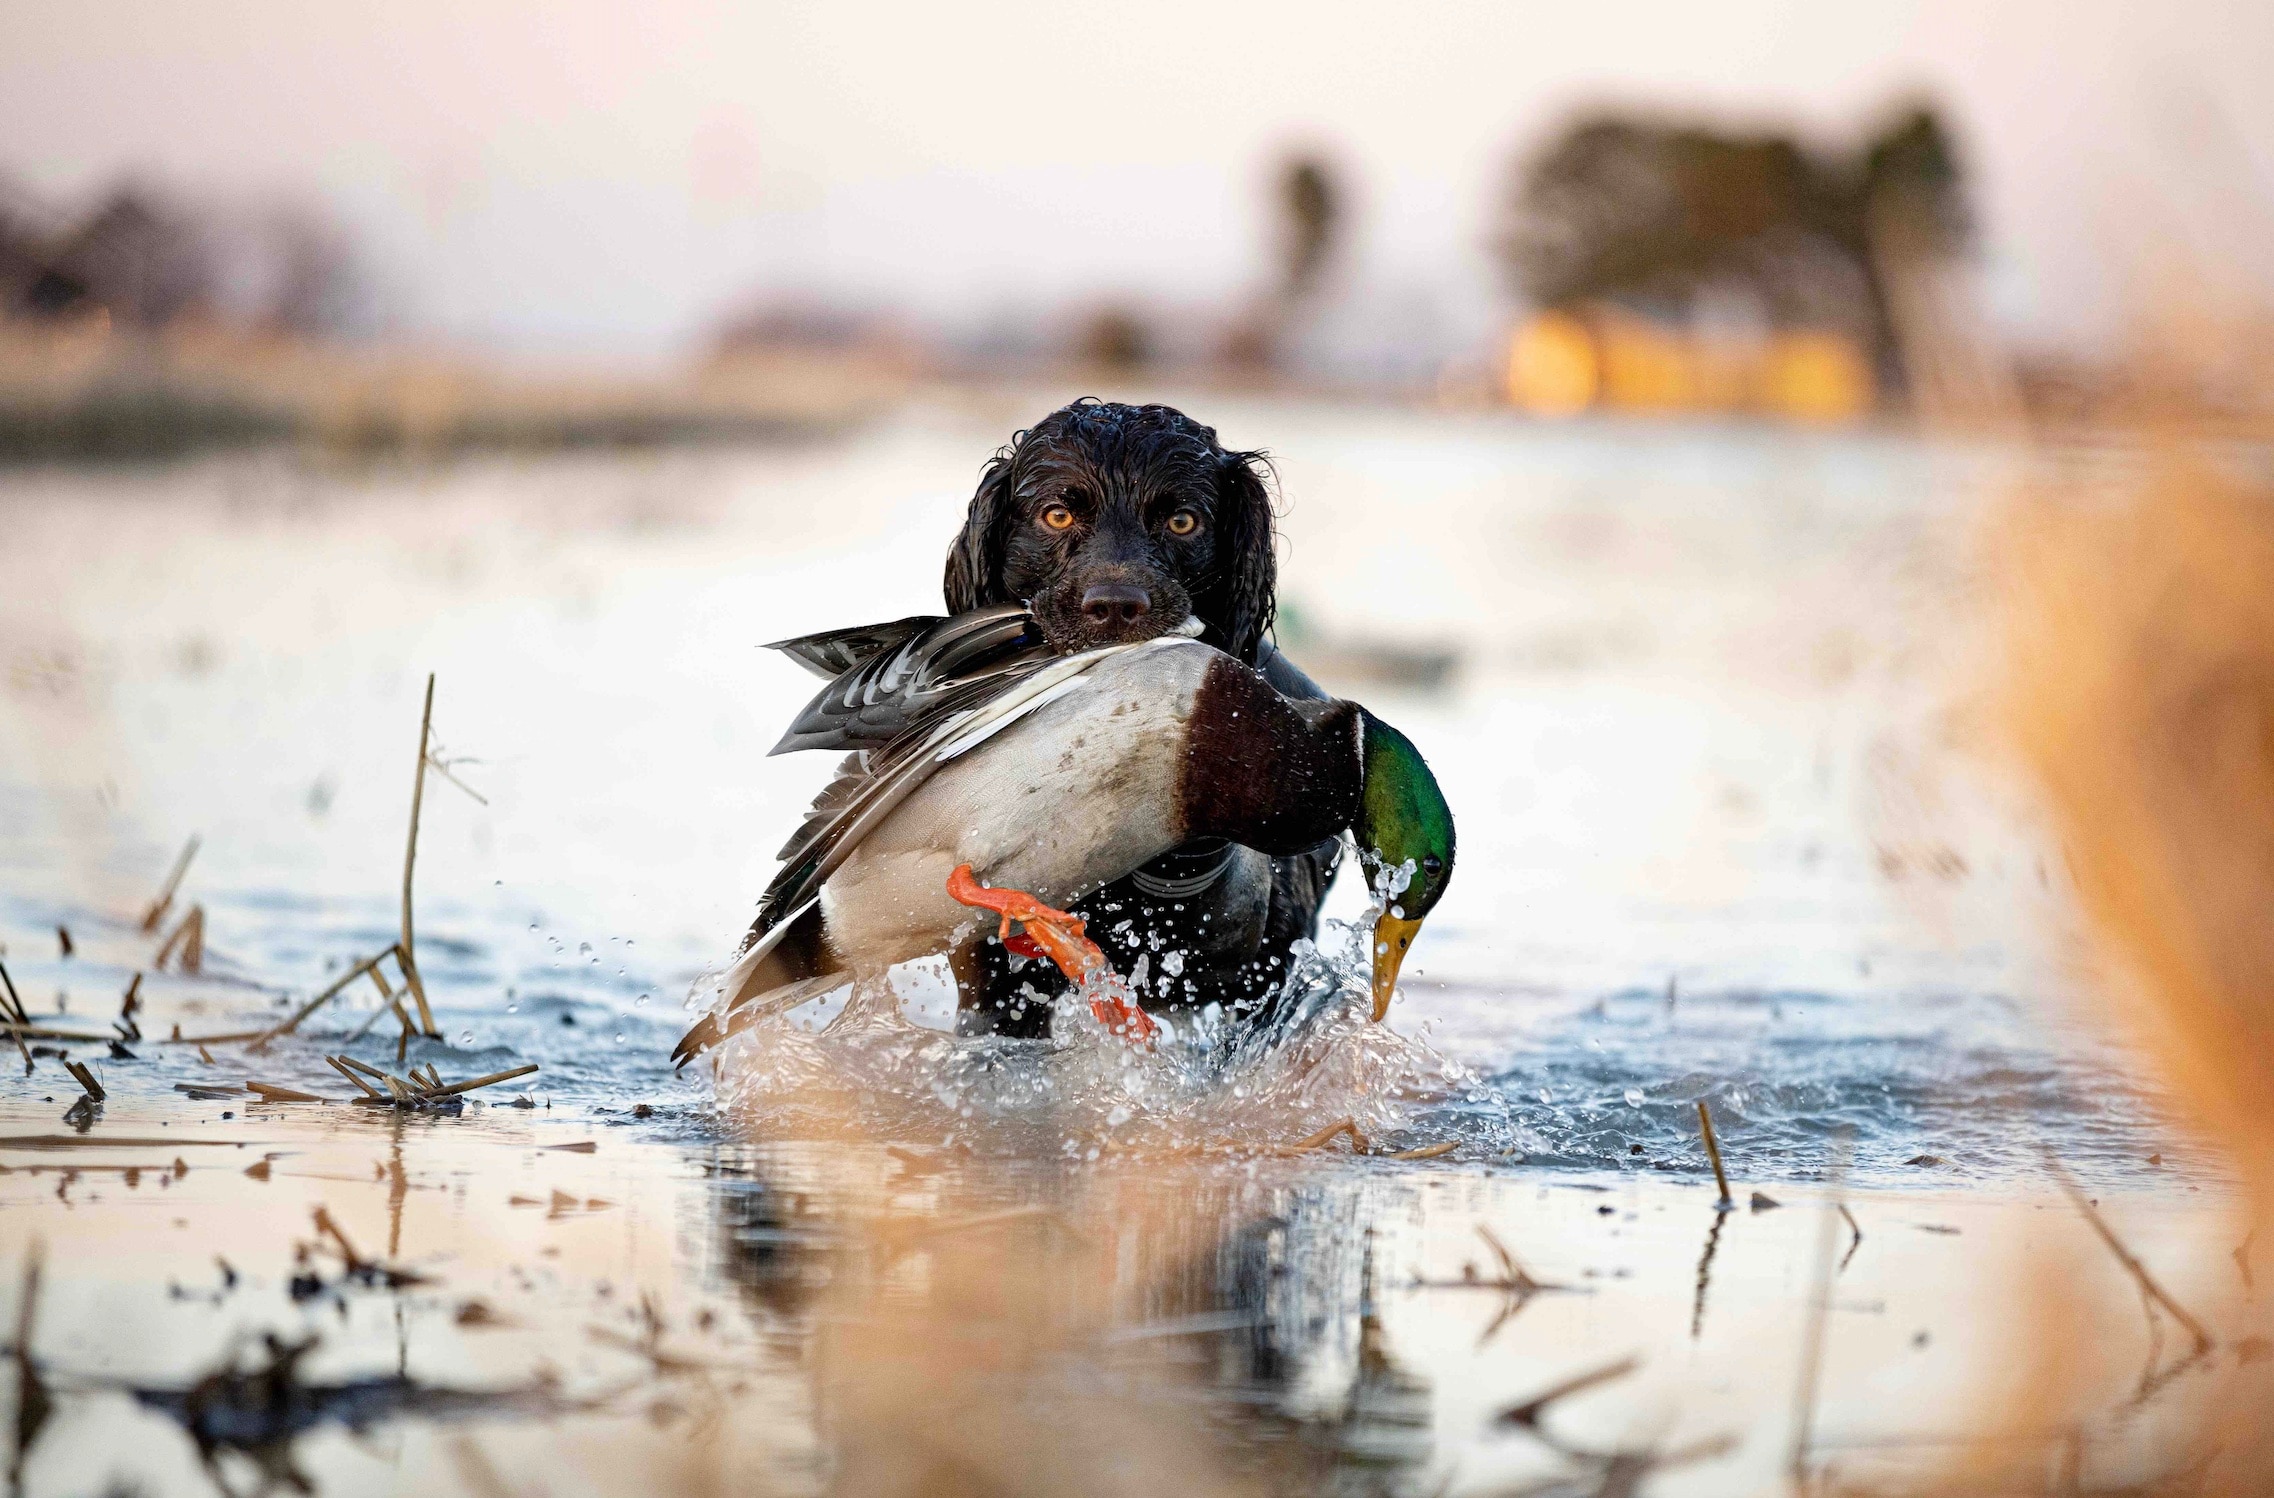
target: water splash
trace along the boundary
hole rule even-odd
[[[1092,1000],[1129,991],[1123,977],[1106,970],[1055,1001],[1048,1040],[956,1035],[912,1022],[891,983],[857,985],[833,1018],[821,1018],[828,1000],[757,1024],[728,1043],[717,1062],[721,1111],[755,1136],[784,1137],[845,1131],[993,1153],[1036,1150],[1088,1158],[1116,1148],[1274,1150],[1348,1118],[1378,1149],[1457,1141],[1463,1154],[1499,1154],[1528,1146],[1499,1096],[1479,1075],[1418,1039],[1371,1020],[1369,945],[1377,903],[1356,923],[1327,922],[1322,942],[1297,942],[1282,988],[1261,1012],[1281,1016],[1268,1024],[1210,1009],[1154,1015],[1160,1030],[1151,1046],[1133,1045],[1093,1012]],[[1399,870],[1379,875],[1378,899],[1394,899]]]

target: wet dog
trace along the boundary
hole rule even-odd
[[[1213,430],[1164,405],[1133,406],[1085,400],[1061,408],[1014,437],[987,465],[947,562],[944,589],[948,611],[957,614],[996,603],[1027,602],[1053,644],[1070,651],[1155,637],[1197,617],[1207,643],[1255,665],[1276,607],[1273,522],[1263,454],[1224,448]]]
[[[1286,697],[1325,695],[1268,640],[1276,603],[1275,531],[1265,454],[1224,447],[1214,430],[1165,405],[1132,406],[1084,399],[1058,409],[1016,436],[987,464],[945,568],[944,597],[951,614],[1003,603],[1027,603],[1051,644],[1068,653],[1198,628],[1201,639],[1258,670]],[[1318,910],[1340,860],[1339,840],[1277,860],[1238,845],[1212,840],[1179,848],[1074,905],[1119,972],[1136,975],[1140,1000],[1150,1009],[1223,1004],[1227,1010],[1261,1013],[1271,1007],[1295,940],[1315,936]],[[1023,964],[991,942],[958,975],[965,1031],[1047,1034],[1050,1003],[1064,982],[1047,964]]]

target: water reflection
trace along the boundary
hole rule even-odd
[[[1133,1161],[1106,1169],[984,1161],[891,1149],[784,1147],[722,1151],[712,1188],[718,1262],[755,1318],[798,1335],[836,1485],[848,1492],[1161,1491],[1163,1456],[1172,1456],[1189,1491],[1390,1492],[1433,1456],[1431,1382],[1401,1362],[1379,1310],[1385,1271],[1365,1219],[1373,1192],[1245,1164]],[[831,1180],[818,1195],[795,1183]]]

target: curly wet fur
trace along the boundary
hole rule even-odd
[[[1193,614],[1203,623],[1207,643],[1252,664],[1275,614],[1276,563],[1268,461],[1262,452],[1225,449],[1212,429],[1165,405],[1131,406],[1084,398],[1059,409],[1013,437],[987,465],[946,563],[943,592],[951,614],[999,603],[1029,602],[1052,642],[1067,650],[1161,634]],[[1141,618],[1102,622],[1083,613],[1083,596],[1101,583],[1141,589],[1149,604]],[[1166,524],[1180,508],[1195,511],[1201,524],[1189,538],[1172,535]],[[1062,532],[1049,529],[1040,518],[1052,504],[1066,504],[1078,522]]]

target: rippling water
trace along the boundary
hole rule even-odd
[[[2003,470],[1995,457],[1876,438],[1797,438],[1737,429],[1542,429],[1493,421],[1270,406],[1224,413],[1228,429],[1277,449],[1285,479],[1290,648],[1423,742],[1460,813],[1463,872],[1418,949],[1395,1023],[1434,1049],[1382,1065],[1459,1066],[1434,1126],[1467,1131],[1476,1149],[1541,1165],[1696,1170],[1692,1102],[1709,1099],[1748,1169],[1806,1176],[1834,1130],[1853,1130],[1861,1169],[1899,1173],[1923,1153],[1970,1173],[2028,1169],[2040,1140],[2096,1168],[2126,1171],[2160,1148],[2151,1111],[2105,1044],[2069,1021],[2076,974],[2040,848],[2003,794],[1947,751],[1971,509]],[[205,835],[187,893],[207,903],[219,969],[293,993],[390,939],[408,751],[422,670],[439,672],[438,734],[487,805],[432,787],[419,881],[422,965],[470,1066],[512,1055],[542,1062],[540,1093],[602,1107],[703,1101],[657,1069],[697,975],[729,952],[779,837],[823,766],[759,756],[806,680],[754,643],[807,628],[925,608],[967,476],[997,435],[991,413],[942,409],[827,447],[331,473],[264,456],[148,473],[19,472],[0,491],[30,585],[0,604],[10,703],[0,910],[25,981],[99,991],[124,975],[77,978],[22,933],[118,913],[146,897],[180,837]],[[1414,692],[1395,653],[1432,647],[1457,660],[1448,689]],[[1345,880],[1331,911],[1349,920],[1364,897]]]
[[[1420,1491],[1548,1470],[1489,1426],[1490,1411],[1607,1341],[1661,1349],[1641,1405],[1684,1414],[1656,1435],[1760,1422],[1759,1339],[1788,1339],[1814,1236],[1791,1212],[1726,1224],[1705,1207],[1696,1103],[1707,1102],[1739,1183],[1803,1196],[1845,1149],[1853,1185],[1892,1192],[1870,1230],[1888,1256],[1843,1355],[1875,1379],[1902,1360],[1921,1406],[1939,1393],[1968,1341],[1943,1291],[1972,1241],[2052,1151],[2092,1182],[2154,1194],[2214,1181],[2089,1014],[2060,877],[2022,805],[1963,746],[1967,526],[2007,466],[1995,453],[1727,428],[1558,427],[1369,410],[1233,404],[1212,413],[1229,440],[1273,447],[1284,478],[1289,651],[1417,739],[1460,817],[1461,875],[1418,943],[1388,1027],[1366,1023],[1359,967],[1330,925],[1301,1023],[1267,1043],[1182,1038],[1149,1057],[1071,1023],[1054,1043],[955,1038],[936,970],[819,1033],[784,1026],[743,1037],[718,1073],[666,1063],[706,975],[732,952],[783,833],[825,773],[817,757],[763,758],[809,681],[757,642],[932,607],[940,558],[977,465],[1033,402],[927,408],[825,446],[335,471],[268,454],[155,471],[17,472],[0,478],[12,578],[0,606],[0,953],[33,1012],[99,1029],[141,970],[148,1037],[128,1060],[75,1044],[112,1094],[102,1136],[178,1138],[188,1174],[160,1173],[184,1231],[258,1271],[254,1316],[161,1292],[211,1271],[117,1235],[156,1202],[42,1160],[74,1087],[50,1060],[2,1099],[1,1194],[82,1259],[57,1271],[60,1337],[102,1367],[142,1367],[161,1412],[225,1341],[260,1325],[321,1331],[342,1369],[572,1373],[530,1400],[586,1399],[573,1439],[636,1472],[640,1415],[577,1339],[588,1322],[647,1337],[619,1287],[649,1285],[665,1322],[751,1381],[673,1404],[761,1399],[765,1485],[812,1487],[850,1393],[813,1369],[817,1296],[902,1295],[900,1213],[1043,1235],[1001,1263],[1059,1264],[1044,1279],[1105,1286],[1048,1390],[1142,1387],[1177,1408],[1196,1373],[1240,1452],[1326,1451],[1354,1492],[1386,1473]],[[412,750],[428,670],[444,758],[481,799],[429,782],[417,870],[418,956],[443,1038],[398,1043],[366,982],[259,1056],[161,1043],[271,1020],[394,938]],[[253,1078],[339,1097],[338,1053],[463,1078],[536,1062],[537,1075],[474,1096],[458,1123],[285,1110],[181,1090]],[[344,1288],[339,1323],[292,1295],[290,1243],[319,1203],[442,1279],[395,1295],[392,1327]],[[180,896],[206,910],[207,971],[158,974],[133,919],[190,833],[204,840]],[[1468,1283],[1491,1221],[1575,1295],[1503,1324]],[[417,1443],[385,1470],[324,1446],[327,1486],[385,1489],[471,1460]],[[1428,1165],[1280,1153],[1347,1117],[1377,1152],[1454,1145]],[[519,1319],[494,1359],[462,1365],[471,1285]],[[860,1300],[862,1389],[899,1335],[930,1346],[940,1305],[914,1330]],[[1782,1459],[1759,1431],[1708,1491],[1746,1491]],[[123,1295],[163,1334],[117,1342],[87,1307]],[[277,1173],[212,1175],[188,1155],[252,1142]],[[103,1442],[40,1492],[90,1490]],[[1831,1407],[1859,1429],[1875,1417],[1868,1378]],[[554,1471],[507,1420],[481,1440]],[[564,1135],[605,1145],[596,1165],[543,1152]],[[968,1310],[955,1265],[940,1249],[934,1289]],[[1622,1404],[1592,1427],[1627,1441],[1636,1417]],[[1329,915],[1358,919],[1365,895],[1344,881]],[[407,1384],[355,1385],[354,1400],[410,1399]]]

